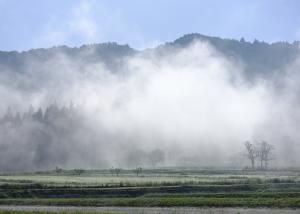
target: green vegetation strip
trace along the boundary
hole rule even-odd
[[[227,193],[223,192],[225,193],[192,193],[176,194],[178,193],[172,194],[159,194],[161,193],[155,194],[148,194],[143,197],[145,197],[156,198],[154,197],[174,198],[180,198],[195,197],[216,198],[300,198],[300,192],[231,192]]]
[[[109,197],[124,197],[151,196],[151,197],[159,195],[167,197],[182,196],[187,195],[187,197],[193,196],[214,197],[267,197],[271,198],[286,197],[300,197],[300,188],[292,185],[288,186],[280,184],[275,184],[273,185],[217,185],[195,186],[184,186],[162,187],[154,187],[110,188],[79,188],[81,187],[73,188],[44,188],[39,186],[27,188],[0,188],[0,198],[4,199],[5,198],[86,198]]]
[[[1,199],[0,202],[1,205],[30,205],[61,206],[118,206],[149,207],[181,207],[185,206],[200,207],[259,207],[296,208],[300,208],[300,197],[293,197],[271,198],[257,198],[253,197],[245,198],[217,197],[149,197],[137,197],[133,198],[51,198],[43,199],[39,198],[35,199]]]

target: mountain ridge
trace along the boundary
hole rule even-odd
[[[23,72],[26,64],[30,59],[42,63],[58,53],[64,54],[74,61],[91,62],[102,62],[112,71],[117,72],[125,59],[138,53],[144,53],[150,50],[155,53],[159,53],[169,49],[178,48],[184,48],[196,41],[207,41],[225,56],[237,59],[245,64],[245,72],[250,79],[257,76],[267,77],[282,71],[290,63],[294,61],[299,54],[300,41],[294,41],[293,43],[285,42],[280,42],[268,43],[261,41],[255,40],[251,43],[242,39],[238,40],[234,39],[225,39],[218,37],[208,36],[197,33],[192,33],[190,34],[185,34],[172,42],[168,42],[151,49],[137,50],[131,47],[127,44],[122,45],[115,42],[99,43],[84,45],[79,47],[57,46],[50,48],[31,49],[27,51],[17,52],[19,51],[0,51],[0,70],[10,70],[19,72]]]
[[[109,42],[91,43],[83,44],[79,46],[58,45],[53,46],[44,48],[33,48],[26,50],[19,51],[15,50],[0,50],[0,53],[16,53],[20,54],[28,52],[37,51],[39,51],[51,49],[58,49],[65,48],[79,50],[83,48],[95,46],[114,46],[127,47],[136,51],[143,51],[149,49],[153,49],[169,44],[176,44],[180,42],[182,40],[188,39],[192,41],[192,39],[190,38],[196,39],[211,40],[223,40],[235,42],[241,42],[249,44],[260,43],[273,46],[278,45],[288,45],[286,46],[300,45],[300,40],[296,40],[292,42],[284,41],[269,42],[261,41],[257,39],[255,39],[251,42],[252,41],[247,41],[242,37],[239,41],[238,39],[221,37],[215,36],[210,36],[199,33],[187,33],[172,41],[163,43],[152,48],[147,48],[140,50],[130,47],[130,45],[126,43],[124,44],[119,44],[118,42],[108,41]]]

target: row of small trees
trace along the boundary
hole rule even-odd
[[[86,170],[82,169],[73,169],[73,173],[77,175],[79,175],[83,174]],[[55,173],[58,174],[64,173],[63,172],[64,170],[62,168],[56,167],[55,169]]]
[[[246,148],[247,152],[247,156],[250,161],[251,165],[251,167],[254,171],[255,167],[255,161],[258,159],[260,163],[260,169],[267,169],[270,160],[274,159],[274,157],[272,151],[274,150],[274,146],[270,144],[265,141],[255,144],[251,143],[248,141],[247,140],[244,144]]]
[[[115,168],[113,167],[110,169],[110,173],[113,175],[119,176],[120,172],[121,174],[122,169],[120,168]],[[138,177],[140,174],[141,174],[143,169],[141,168],[143,167],[137,167],[134,169],[133,170]]]
[[[112,167],[110,170],[110,173],[113,175],[119,176],[120,172],[121,174],[122,169],[120,168],[116,168]],[[142,167],[135,167],[137,168],[133,169],[133,171],[138,177],[141,174],[143,170]],[[84,173],[86,171],[82,169],[74,169],[73,171],[76,175],[80,175]],[[63,171],[63,169],[58,167],[56,167],[55,170],[56,174],[61,174]]]

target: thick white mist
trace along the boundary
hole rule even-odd
[[[255,142],[265,140],[276,146],[276,162],[285,165],[298,164],[298,157],[285,162],[282,155],[289,152],[282,142],[288,138],[291,143],[298,148],[299,106],[297,99],[298,84],[297,61],[287,69],[287,73],[282,75],[282,90],[274,89],[272,80],[259,80],[249,83],[244,76],[243,67],[237,62],[222,55],[206,42],[196,42],[185,48],[174,48],[163,54],[155,52],[144,52],[128,58],[116,73],[110,72],[102,63],[91,63],[75,62],[62,54],[58,54],[43,63],[29,60],[24,73],[12,76],[8,72],[1,74],[1,82],[0,93],[4,101],[1,105],[2,113],[8,105],[19,111],[27,109],[29,105],[45,107],[55,101],[60,105],[67,105],[72,101],[88,119],[86,126],[93,130],[94,135],[76,134],[76,138],[81,138],[76,147],[77,152],[82,148],[90,151],[91,155],[83,155],[81,159],[68,160],[67,167],[77,167],[82,160],[84,167],[108,167],[113,166],[132,167],[123,161],[133,152],[150,151],[158,148],[164,152],[166,157],[162,165],[213,166],[243,166],[243,141],[250,140]],[[100,159],[92,155],[98,151],[103,153]],[[9,83],[14,79],[14,85]]]

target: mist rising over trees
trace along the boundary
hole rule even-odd
[[[94,44],[71,48],[64,46],[20,52],[0,52],[0,118],[0,170],[30,170],[62,168],[67,169],[106,168],[122,168],[174,166],[210,167],[243,167],[248,164],[251,168],[291,167],[300,167],[300,159],[296,152],[300,149],[299,120],[300,110],[299,95],[300,76],[298,71],[300,67],[299,42],[290,43],[280,42],[269,44],[258,40],[252,41],[224,39],[196,34],[188,34],[172,42],[161,45],[155,48],[138,51],[127,46],[114,43]],[[245,150],[245,145],[241,144],[246,139],[264,139],[266,143],[256,144],[246,143],[247,159],[239,153]]]
[[[159,149],[151,150],[147,151],[143,150],[140,151],[144,158],[139,159],[113,144],[112,139],[115,136],[109,136],[102,133],[101,127],[94,128],[90,126],[90,121],[80,110],[72,104],[60,107],[56,104],[52,104],[44,109],[40,108],[34,109],[31,105],[25,113],[15,112],[9,107],[4,115],[0,119],[0,157],[1,161],[0,166],[0,171],[21,170],[39,170],[52,169],[56,168],[57,173],[61,172],[61,168],[56,166],[67,168],[86,167],[102,168],[100,167],[108,167],[113,159],[109,156],[118,154],[122,158],[120,162],[115,163],[120,166],[131,167],[139,164],[148,167],[153,167],[164,163],[164,152]],[[121,170],[114,170],[115,173],[119,174]],[[76,173],[81,173],[80,169],[76,169]]]

